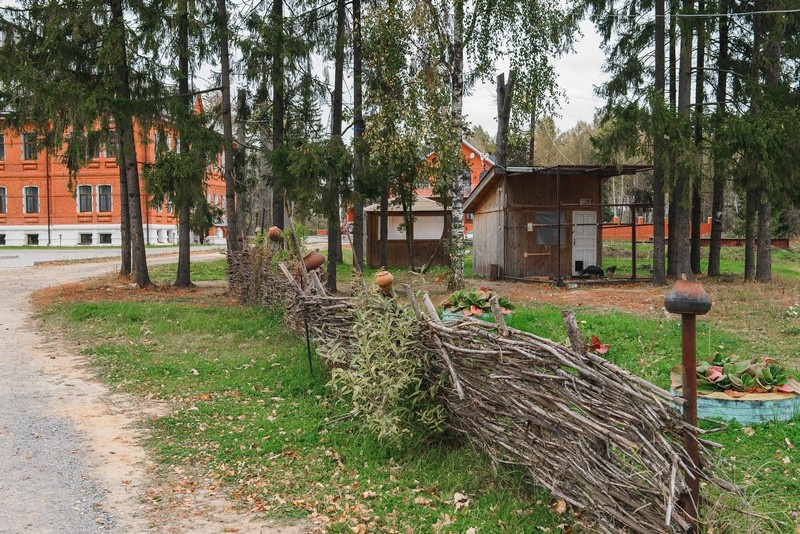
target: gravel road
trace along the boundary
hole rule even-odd
[[[37,533],[174,532],[303,532],[297,527],[279,528],[237,515],[229,504],[214,496],[213,502],[195,503],[193,508],[202,511],[185,517],[155,518],[142,499],[152,481],[147,454],[138,444],[140,433],[134,423],[143,416],[141,404],[116,393],[112,395],[86,372],[82,357],[70,352],[64,345],[37,332],[29,300],[33,290],[115,272],[118,264],[111,262],[0,268],[0,504],[0,534]],[[150,259],[149,263],[175,261],[175,257]],[[213,258],[219,258],[219,251],[201,252]]]

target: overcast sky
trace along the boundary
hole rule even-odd
[[[599,45],[600,41],[591,22],[585,21],[580,24],[584,35],[575,45],[575,52],[556,60],[556,69],[559,87],[566,93],[567,98],[558,111],[561,117],[556,117],[556,126],[561,132],[570,129],[580,120],[592,123],[596,107],[601,107],[603,102],[594,95],[594,87],[600,85],[607,77],[602,71],[604,56]],[[470,124],[475,125],[479,124],[491,135],[495,135],[497,127],[496,116],[496,84],[484,84],[475,88],[472,94],[465,99],[464,111]]]

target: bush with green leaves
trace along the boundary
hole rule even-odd
[[[419,321],[408,307],[402,306],[394,299],[389,300],[374,296],[363,298],[359,304],[349,340],[327,340],[317,349],[332,368],[328,386],[342,401],[349,404],[351,414],[364,420],[367,429],[376,434],[381,441],[398,447],[444,430],[445,411],[435,400],[437,385],[430,380],[430,370],[421,341]]]

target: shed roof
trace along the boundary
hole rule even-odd
[[[653,169],[651,165],[625,165],[620,167],[604,165],[559,165],[547,167],[505,167],[493,166],[471,193],[465,201],[463,211],[472,212],[483,198],[492,190],[492,186],[501,180],[504,176],[519,175],[529,175],[533,182],[537,176],[551,176],[555,175],[568,176],[584,176],[588,179],[595,179],[604,180],[613,176],[630,175]]]

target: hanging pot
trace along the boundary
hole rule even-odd
[[[268,236],[269,240],[275,242],[279,242],[283,241],[282,230],[276,226],[271,226],[268,230]]]
[[[381,269],[376,275],[376,282],[381,291],[385,294],[392,294],[393,292],[392,286],[394,277],[389,271],[385,270],[385,268],[381,268]]]
[[[325,260],[325,256],[317,251],[313,251],[304,256],[303,260],[307,273],[318,268],[324,264]]]

